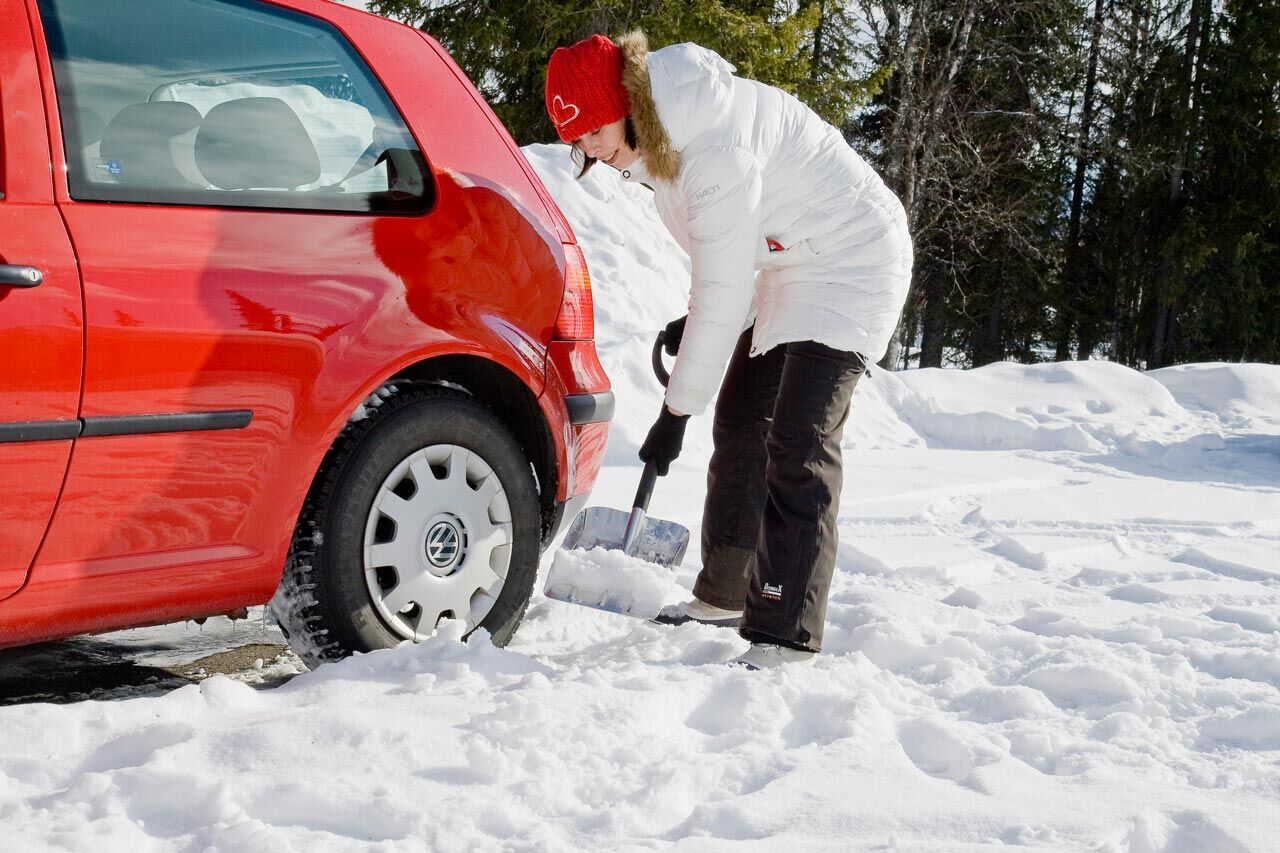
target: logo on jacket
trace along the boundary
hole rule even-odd
[[[699,191],[695,195],[695,200],[702,201],[710,197],[714,194],[719,191],[720,187],[719,183]]]
[[[553,98],[553,105],[556,109],[557,113],[563,113],[571,109],[572,114],[565,118],[556,120],[557,127],[563,127],[577,118],[580,114],[580,108],[575,104],[568,104],[563,100],[561,96],[557,95]]]
[[[774,585],[765,583],[762,592],[762,597],[771,600],[780,601],[782,596],[782,585]]]

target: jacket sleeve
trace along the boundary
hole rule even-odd
[[[689,250],[692,268],[689,315],[679,353],[672,370],[666,396],[667,404],[680,413],[702,414],[715,394],[753,305],[756,244],[759,238],[761,184],[758,164],[751,152],[731,147],[712,147],[685,161],[680,179],[689,235]]]

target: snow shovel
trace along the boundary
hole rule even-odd
[[[544,592],[550,598],[622,614],[650,618],[656,615],[666,590],[674,581],[674,569],[679,566],[686,552],[690,536],[688,528],[674,522],[647,516],[648,504],[658,476],[654,465],[648,462],[645,466],[630,512],[602,507],[590,507],[581,511],[571,524],[547,579]],[[664,386],[668,377],[660,359],[665,335],[660,332],[654,345],[653,360],[655,373]],[[588,559],[584,553],[597,548],[613,553],[602,559]]]

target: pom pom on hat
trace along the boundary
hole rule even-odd
[[[629,100],[622,82],[623,57],[620,48],[605,36],[595,35],[571,46],[556,49],[548,64],[545,94],[547,112],[562,141],[571,142],[606,125],[626,117],[630,112]]]

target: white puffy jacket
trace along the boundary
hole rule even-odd
[[[902,206],[876,173],[834,129],[793,96],[771,86],[733,76],[734,67],[714,52],[693,44],[678,44],[649,53],[642,34],[623,37],[624,75],[642,156],[622,178],[651,185],[662,220],[693,261],[689,318],[665,399],[671,408],[689,414],[702,414],[716,393],[740,333],[754,320],[752,356],[789,341],[812,340],[877,361],[883,356],[908,293],[913,249]]]

